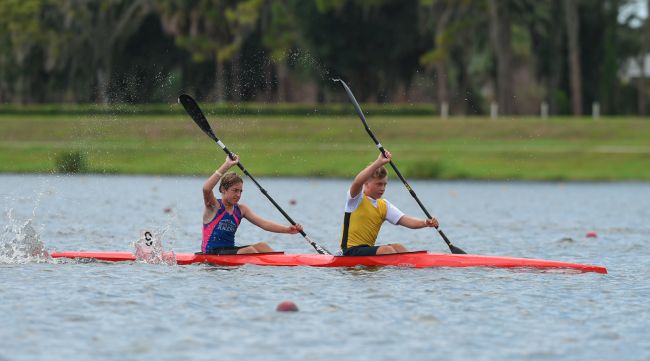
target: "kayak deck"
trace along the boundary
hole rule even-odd
[[[183,265],[201,263],[229,266],[238,266],[248,264],[267,266],[297,266],[330,267],[381,266],[389,266],[419,268],[442,267],[485,267],[508,268],[561,269],[569,269],[581,272],[593,272],[607,274],[607,269],[601,266],[593,265],[535,259],[494,256],[455,254],[444,254],[421,252],[372,256],[337,256],[314,254],[287,254],[280,252],[276,252],[268,254],[210,255],[186,253],[175,253],[176,264]],[[50,256],[54,258],[91,259],[116,262],[125,261],[136,261],[136,256],[129,252],[53,252]]]

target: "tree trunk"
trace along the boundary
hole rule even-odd
[[[278,74],[277,72],[278,89],[277,87],[278,95],[278,102],[283,103],[289,101],[288,84],[288,71],[286,63],[284,61],[277,64],[277,68]]]
[[[579,20],[576,0],[564,0],[564,5],[568,44],[568,59],[570,71],[571,97],[573,115],[580,116],[583,114],[582,107],[582,94],[581,71],[580,57],[579,40]]]
[[[459,94],[462,94],[457,106],[459,114],[468,115],[474,115],[479,112],[480,104],[478,104],[472,91],[472,86],[471,84],[468,66],[472,55],[465,53],[458,59],[453,61],[458,65],[458,78],[457,78]]]
[[[110,100],[109,95],[109,78],[106,74],[105,70],[100,66],[97,70],[97,91],[98,99],[101,103],[105,105],[109,104]]]
[[[642,43],[641,49],[640,74],[638,81],[638,112],[640,116],[645,116],[647,112],[646,107],[647,102],[646,101],[647,97],[646,72],[645,61],[647,56],[650,49],[650,20],[647,16],[644,22],[644,24]],[[650,10],[650,0],[646,0],[646,8]]]
[[[435,69],[437,77],[437,82],[436,82],[439,107],[444,103],[449,104],[449,92],[448,69],[448,58],[450,50],[447,48],[447,56],[443,57],[435,63]],[[449,4],[443,4],[445,8],[440,8],[438,12],[440,14],[437,20],[436,31],[436,38],[439,39],[442,33],[446,31],[453,10],[453,6],[449,6]],[[436,44],[436,46],[442,46],[442,44]]]
[[[23,72],[22,70],[21,70],[17,78],[16,85],[16,96],[14,96],[15,102],[19,104],[26,104],[25,94],[27,93],[26,86],[26,77]]]
[[[507,1],[501,0],[490,0],[489,4],[491,28],[491,39],[497,62],[497,98],[500,114],[513,114],[516,108],[512,91],[513,87],[513,68],[511,40],[511,20]]]
[[[275,100],[274,91],[274,64],[270,61],[265,61],[263,73],[264,79],[264,91],[262,94],[255,97],[255,101],[269,102],[273,102]]]
[[[224,67],[222,62],[218,59],[216,59],[215,64],[216,71],[215,76],[215,102],[220,103],[224,101],[225,88],[225,84]]]
[[[550,114],[558,114],[560,111],[557,99],[557,93],[560,88],[560,84],[562,77],[562,64],[563,28],[558,26],[551,25],[550,48],[551,58],[549,64],[549,71],[547,87],[547,98]],[[555,11],[560,14],[562,13],[562,0],[554,0],[552,6]]]
[[[448,80],[447,70],[447,66],[446,62],[440,61],[435,64],[437,79],[436,83],[437,89],[437,94],[439,105],[441,105],[444,103],[449,103]]]
[[[240,61],[239,54],[236,54],[231,60],[231,98],[233,102],[239,102],[241,98],[241,89],[240,84],[241,86],[240,71]]]
[[[646,95],[645,90],[645,63],[646,51],[642,48],[641,54],[638,56],[637,60],[640,71],[639,75],[636,81],[637,89],[637,97],[638,101],[637,106],[638,115],[644,116],[646,112],[646,103],[645,99]]]

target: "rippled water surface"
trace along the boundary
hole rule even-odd
[[[484,360],[650,360],[650,266],[650,183],[522,183],[412,182],[412,186],[431,213],[437,215],[450,240],[470,253],[539,258],[605,265],[609,275],[490,269],[422,269],[388,268],[325,269],[302,267],[218,267],[206,265],[170,266],[160,264],[53,261],[45,253],[57,250],[133,250],[142,229],[162,233],[164,248],[178,252],[193,252],[199,249],[203,178],[21,175],[0,175],[0,207],[3,228],[0,237],[0,360],[67,360],[72,359],[131,360],[328,360],[461,359]],[[337,245],[347,180],[260,179],[261,184],[313,239],[334,251]],[[412,249],[448,252],[445,244],[433,230],[410,230],[385,224],[379,242],[402,242]],[[238,232],[238,243],[265,241],[275,248],[294,253],[315,252],[301,237],[266,233],[244,221]],[[284,223],[283,218],[248,180],[242,200],[260,215]],[[420,216],[420,210],[401,184],[393,179],[385,196],[407,213]],[[296,313],[275,312],[277,303],[292,299],[301,310]],[[596,231],[599,238],[585,238],[586,231]]]

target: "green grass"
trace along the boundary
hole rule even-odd
[[[556,118],[544,121],[538,118],[451,118],[446,120],[427,116],[371,116],[367,120],[377,136],[393,154],[395,162],[406,178],[542,180],[650,180],[650,119],[632,118],[612,118],[590,119]],[[168,115],[114,115],[24,114],[0,114],[0,172],[54,172],[56,156],[65,152],[80,151],[85,157],[90,172],[101,173],[209,175],[223,160],[225,155],[217,145],[201,132],[188,116],[175,111]],[[351,178],[378,154],[374,145],[356,116],[292,116],[207,115],[216,133],[231,150],[240,154],[244,164],[254,176],[319,176]]]

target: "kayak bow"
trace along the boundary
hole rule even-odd
[[[176,263],[180,265],[199,263],[228,266],[236,266],[250,264],[265,266],[297,266],[330,267],[381,266],[390,266],[420,268],[443,267],[484,267],[507,268],[560,269],[567,269],[582,272],[593,272],[607,274],[607,269],[601,266],[593,265],[535,259],[494,256],[455,254],[444,254],[421,252],[373,256],[336,256],[316,254],[286,254],[280,252],[269,254],[211,255],[184,253],[175,254]],[[136,256],[129,252],[52,252],[51,258],[90,259],[115,262],[126,261],[136,261]]]

